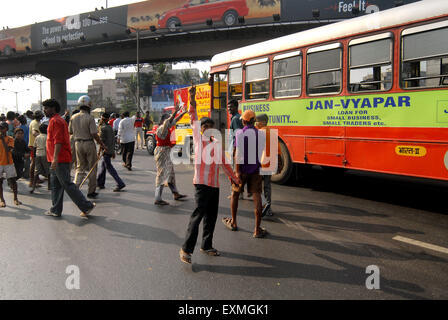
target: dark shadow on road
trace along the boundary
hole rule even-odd
[[[446,215],[446,205],[440,200],[448,198],[448,182],[425,179],[384,174],[351,170],[336,176],[329,174],[317,167],[311,169],[307,169],[306,177],[299,181],[290,180],[289,186],[308,188],[316,191],[333,193],[353,197],[423,210]]]
[[[347,206],[335,205],[328,203],[299,202],[288,202],[275,200],[273,203],[274,206],[277,205],[283,206],[295,209],[299,212],[303,212],[322,213],[328,214],[343,215],[353,217],[371,217],[386,218],[390,215],[369,212],[369,211],[357,208]]]
[[[403,249],[391,250],[375,245],[362,243],[348,242],[337,242],[314,240],[307,240],[270,234],[267,239],[276,241],[280,241],[308,247],[327,252],[337,253],[361,257],[376,258],[386,260],[402,261],[423,260],[447,263],[448,260],[422,252],[416,253],[403,251]]]
[[[192,272],[207,272],[248,277],[265,277],[278,279],[285,278],[290,278],[311,280],[321,282],[330,282],[340,284],[358,286],[365,289],[365,282],[367,277],[365,268],[361,268],[357,266],[320,254],[315,255],[342,268],[341,270],[333,269],[322,266],[292,262],[269,258],[228,252],[222,252],[223,257],[238,260],[242,260],[267,265],[263,267],[251,266],[244,266],[206,265],[193,263],[192,268]],[[407,299],[426,299],[419,295],[426,291],[418,285],[404,281],[396,280],[391,280],[381,275],[380,286],[380,290],[386,293],[392,294]]]
[[[423,234],[425,233],[415,230],[411,230],[396,226],[381,224],[365,223],[345,220],[327,219],[300,215],[296,212],[277,212],[275,216],[279,218],[283,218],[292,221],[296,221],[302,223],[311,223],[318,226],[305,226],[308,228],[313,228],[317,230],[330,231],[352,231],[366,233],[381,233],[394,234],[398,233],[419,234]]]
[[[88,224],[93,224],[104,229],[117,233],[114,236],[147,241],[169,244],[173,244],[177,246],[181,245],[184,239],[179,237],[171,231],[147,225],[126,222],[103,216],[92,216],[87,219],[79,219],[78,217],[66,215],[63,220],[75,225],[80,226]]]

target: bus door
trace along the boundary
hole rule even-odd
[[[225,130],[228,126],[227,121],[227,73],[216,73],[212,75],[211,91],[212,89],[212,98],[211,117],[215,122],[215,128],[219,130],[224,134]]]

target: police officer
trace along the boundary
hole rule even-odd
[[[96,148],[95,141],[104,149],[106,149],[105,145],[98,136],[98,130],[94,118],[90,114],[92,105],[90,97],[85,95],[80,97],[78,101],[78,104],[80,112],[71,117],[69,127],[69,131],[75,141],[76,157],[77,164],[76,169],[75,179],[74,183],[79,187],[88,172],[94,167],[88,181],[88,198],[94,198],[99,194],[96,193],[97,181],[97,168],[96,163],[98,158]]]

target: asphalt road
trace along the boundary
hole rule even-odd
[[[176,177],[180,191],[190,197],[185,201],[173,201],[168,189],[163,194],[172,206],[160,208],[153,205],[155,173],[154,159],[141,150],[136,153],[134,171],[128,172],[115,161],[115,165],[127,186],[124,193],[113,193],[111,176],[107,176],[107,190],[102,190],[97,202],[97,208],[88,220],[79,217],[79,212],[67,197],[62,218],[45,217],[42,213],[49,208],[50,198],[47,190],[39,189],[35,195],[30,195],[24,182],[19,183],[20,200],[24,203],[19,209],[13,206],[10,192],[4,188],[8,207],[0,210],[0,299],[274,299],[448,299],[448,217],[446,213],[447,185],[369,174],[351,173],[330,179],[316,169],[302,185],[273,186],[273,217],[262,222],[271,234],[265,239],[253,239],[253,205],[251,201],[241,201],[238,233],[227,230],[220,220],[230,214],[228,197],[230,188],[226,177],[221,177],[220,211],[213,245],[223,253],[221,257],[207,257],[196,250],[191,267],[181,263],[178,254],[194,204],[191,166],[176,166]],[[366,289],[366,268],[372,265],[379,267],[380,289]],[[72,265],[79,267],[80,289],[68,290],[65,282],[73,273],[66,274],[67,267]],[[392,239],[397,236],[419,241],[418,245]],[[426,243],[438,246],[426,248]]]

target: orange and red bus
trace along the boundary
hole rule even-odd
[[[448,180],[448,0],[434,0],[419,2],[320,27],[222,53],[213,57],[211,71],[213,83],[212,94],[212,107],[221,108],[231,99],[239,99],[241,112],[248,109],[269,115],[269,126],[278,130],[282,154],[282,165],[273,180],[280,183],[285,182],[291,174],[294,163],[299,168],[305,164],[369,171],[444,180]]]

